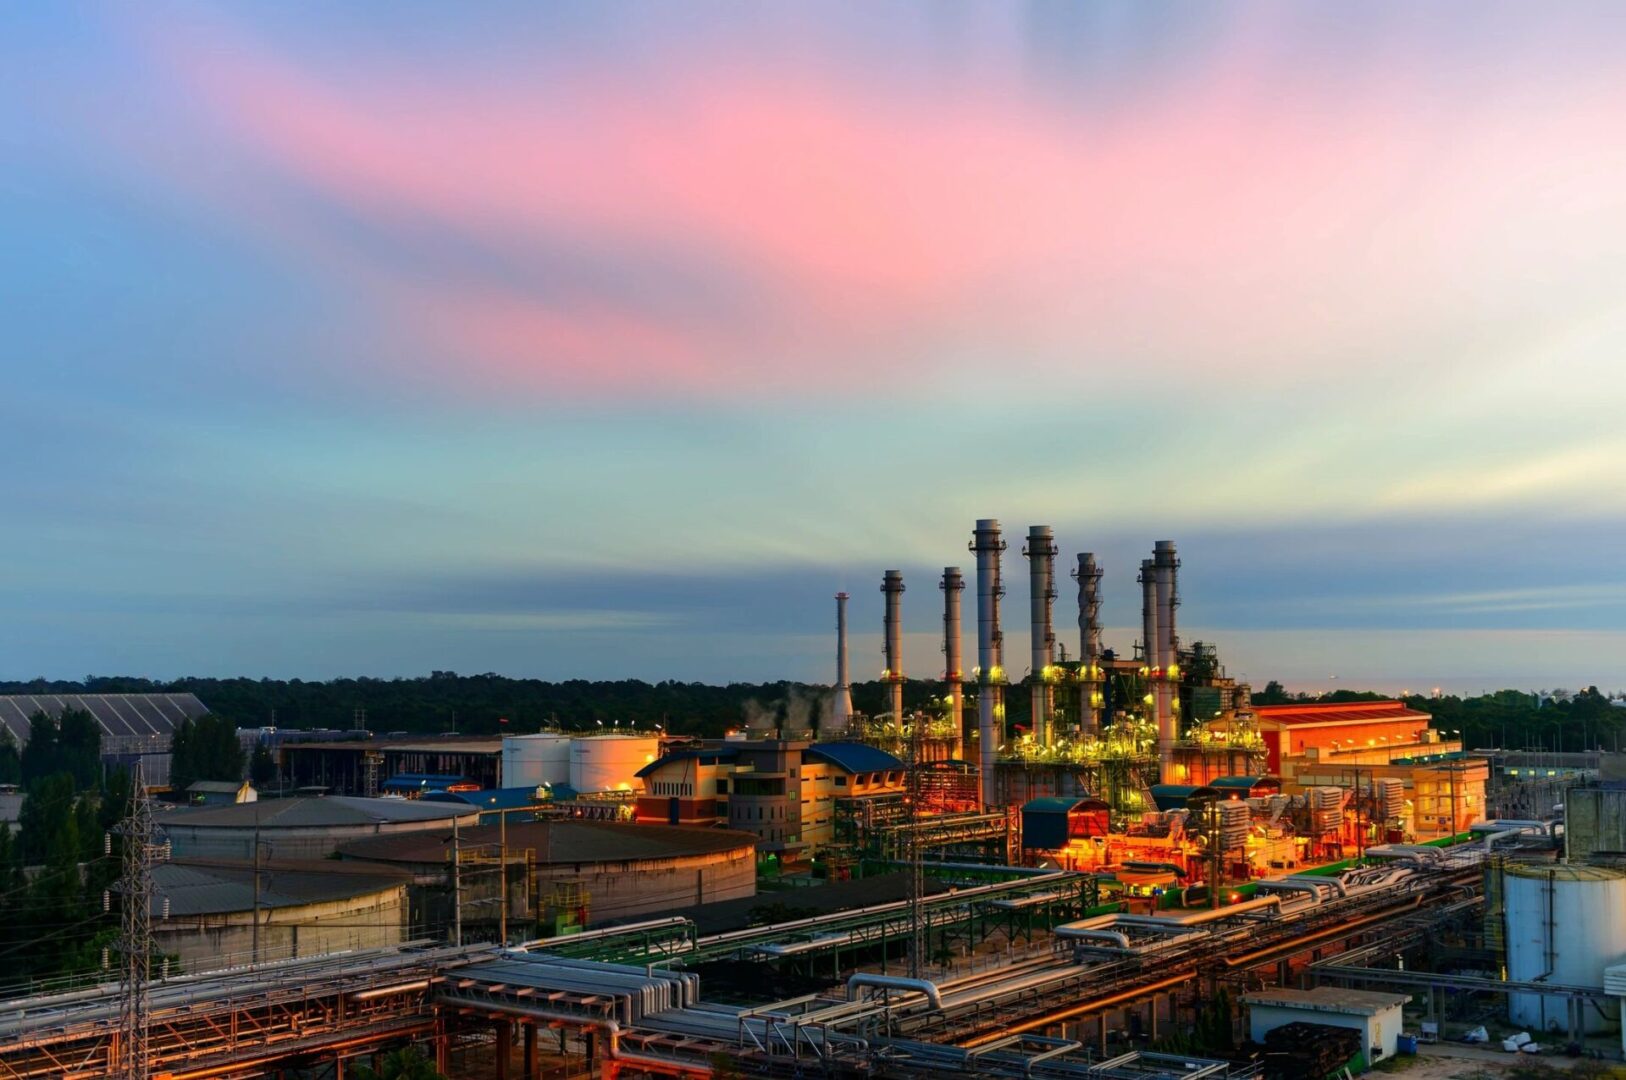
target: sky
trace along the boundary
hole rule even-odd
[[[1182,556],[1182,636],[1215,642],[1231,673],[1303,686],[1476,689],[1626,684],[1626,119],[1626,9],[1617,4],[1391,3],[488,4],[6,4],[0,14],[0,677],[418,674],[437,668],[546,678],[832,679],[835,590],[851,591],[855,672],[879,671],[880,572],[905,571],[906,671],[939,673],[937,573],[960,564],[976,517],[1000,517],[1009,535],[1007,656],[1025,657],[1025,526],[1053,524],[1065,566],[1087,549],[1103,562],[1108,645],[1129,649],[1139,611],[1135,571],[1155,539],[1176,539]],[[1072,583],[1064,581],[1056,623],[1077,651]]]

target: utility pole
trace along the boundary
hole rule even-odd
[[[130,802],[126,818],[117,829],[122,838],[121,931],[116,947],[121,954],[119,1032],[116,1074],[124,1080],[148,1080],[151,1074],[147,1051],[149,1022],[148,999],[152,952],[151,913],[153,898],[152,867],[162,852],[156,841],[156,825],[138,759],[132,770]]]
[[[458,818],[453,818],[453,851],[454,931],[454,945],[462,947],[462,901],[460,855],[460,842]]]
[[[910,730],[909,749],[909,807],[908,811],[910,876],[909,885],[910,936],[910,977],[919,979],[924,976],[926,937],[923,915],[924,874],[920,828],[919,802],[921,795],[920,768],[920,745],[921,717],[917,714]]]
[[[253,911],[251,965],[258,965],[260,958],[261,886],[260,864],[261,852],[259,801],[255,802],[255,826],[253,840]]]
[[[508,884],[506,830],[507,810],[499,810],[500,837],[499,842],[499,911],[500,939],[503,949],[508,947]]]

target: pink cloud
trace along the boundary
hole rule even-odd
[[[302,67],[256,45],[213,32],[207,37],[156,35],[165,60],[212,108],[228,143],[272,174],[385,229],[426,223],[483,244],[544,259],[562,239],[589,250],[673,252],[751,283],[737,311],[673,314],[625,297],[564,304],[430,269],[369,265],[353,252],[333,251],[410,340],[431,342],[450,368],[501,383],[595,392],[710,392],[723,385],[830,389],[927,373],[946,351],[987,348],[1054,372],[1089,354],[1228,369],[1279,372],[1310,361],[1325,337],[1378,344],[1381,330],[1440,316],[1441,281],[1470,310],[1498,281],[1481,257],[1506,238],[1525,244],[1615,206],[1626,164],[1615,130],[1623,101],[1621,77],[1574,75],[1568,91],[1505,89],[1514,102],[1430,100],[1416,57],[1391,57],[1351,86],[1315,88],[1314,72],[1262,78],[1247,38],[1181,82],[1117,115],[1064,109],[999,76],[931,95],[806,65],[777,68],[700,55],[638,73],[579,70],[516,86],[438,78],[362,63],[342,74]]]

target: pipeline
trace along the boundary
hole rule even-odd
[[[1319,905],[1322,901],[1321,889],[1319,885],[1300,880],[1287,879],[1261,880],[1257,887],[1260,891],[1271,890],[1278,890],[1309,893],[1310,899],[1310,906]]]
[[[857,990],[862,987],[916,991],[924,994],[934,1010],[942,1011],[942,998],[938,985],[930,980],[866,973],[856,973],[847,980],[847,997],[849,1001],[857,1000]]]
[[[1132,944],[1127,935],[1120,931],[1104,929],[1093,929],[1073,928],[1064,926],[1056,928],[1053,932],[1055,937],[1088,941],[1112,942],[1120,948],[1127,950],[1132,948]]]
[[[1151,984],[1067,1008],[1038,1019],[1001,1027],[997,1030],[956,1044],[964,1048],[974,1048],[1009,1036],[1043,1028],[1055,1023],[1078,1016],[1114,1007],[1142,996],[1184,984],[1196,975],[1195,969],[1188,969]]]
[[[1227,957],[1222,960],[1226,967],[1233,968],[1260,962],[1265,958],[1286,950],[1295,950],[1323,939],[1337,935],[1374,922],[1391,918],[1396,912],[1419,906],[1424,898],[1419,894],[1410,903],[1375,914],[1302,936],[1237,957]]]

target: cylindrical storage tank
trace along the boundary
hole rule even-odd
[[[1611,867],[1563,864],[1509,864],[1502,869],[1506,928],[1507,969],[1509,981],[1541,981],[1574,986],[1603,987],[1605,968],[1626,959],[1626,871]],[[1510,1020],[1534,1033],[1567,1032],[1570,1026],[1568,998],[1558,995],[1518,993],[1508,995]],[[1586,1033],[1617,1029],[1620,1017],[1618,1000],[1608,999],[1597,1007],[1588,1002],[1581,1010]]]
[[[658,758],[660,750],[658,736],[631,734],[610,734],[601,736],[579,737],[570,743],[569,785],[581,793],[636,790],[641,782],[635,777],[638,771]]]
[[[532,787],[544,784],[551,785],[568,783],[570,776],[570,736],[557,733],[540,733],[531,735],[505,736],[502,740],[501,772],[499,782],[501,787]]]

